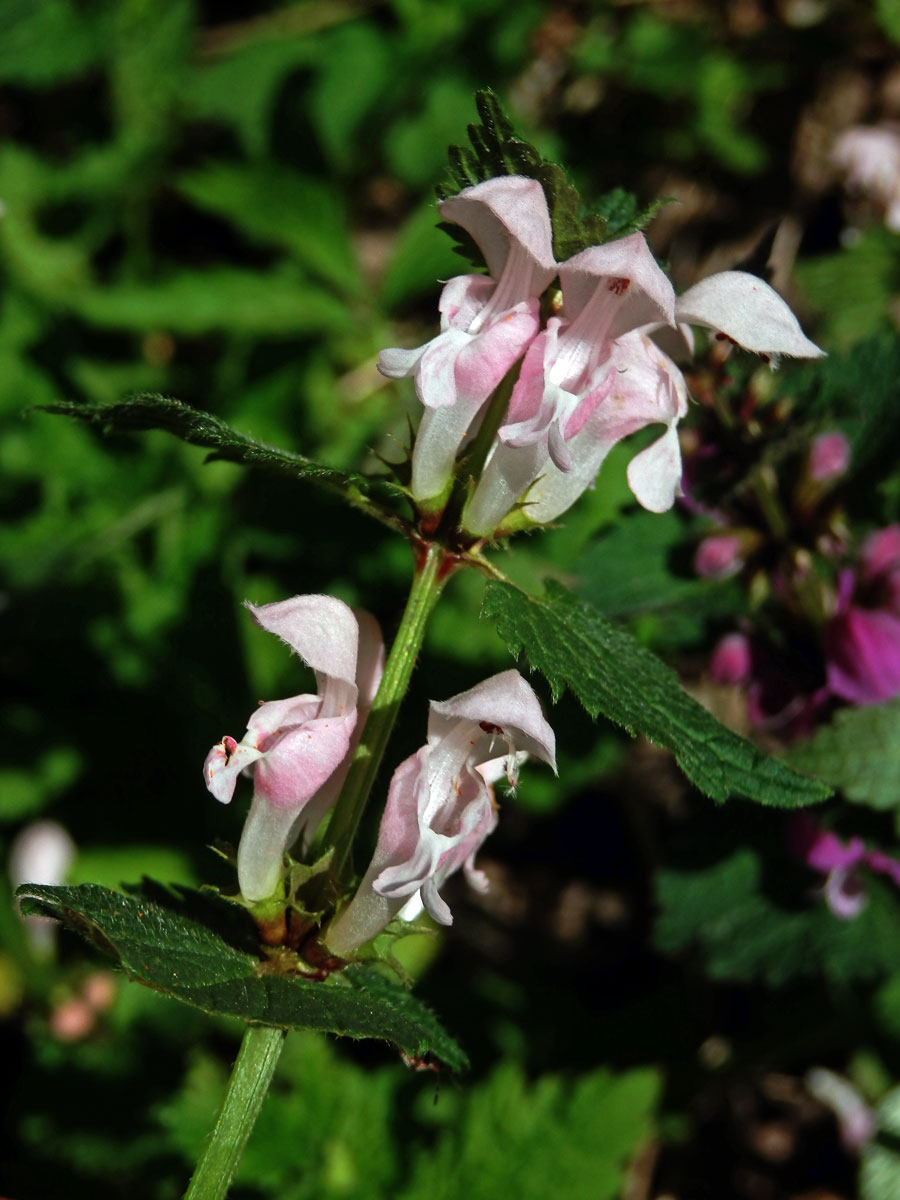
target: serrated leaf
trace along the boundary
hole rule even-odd
[[[293,1029],[312,1029],[355,1038],[376,1038],[389,1041],[411,1057],[432,1054],[456,1071],[466,1068],[466,1056],[433,1015],[417,998],[372,969],[353,966],[320,982],[272,971],[271,964],[257,957],[258,938],[255,925],[247,910],[211,895],[186,889],[166,889],[147,880],[129,896],[92,884],[70,887],[22,886],[17,893],[24,913],[53,917],[115,959],[131,979],[209,1013],[236,1017],[246,1022]]]
[[[660,1090],[660,1076],[653,1069],[638,1069],[616,1076],[605,1070],[589,1072],[572,1081],[548,1074],[529,1084],[519,1066],[505,1063],[469,1094],[462,1119],[433,1146],[418,1152],[409,1185],[400,1192],[401,1200],[454,1200],[462,1195],[474,1200],[488,1200],[509,1193],[521,1200],[544,1200],[550,1196],[610,1200],[621,1195],[626,1163],[652,1128],[652,1115]]]
[[[721,802],[733,794],[778,807],[799,807],[825,799],[831,792],[827,786],[795,772],[728,730],[683,691],[675,673],[591,607],[557,584],[549,581],[544,598],[531,597],[509,584],[490,582],[481,613],[496,620],[498,631],[514,655],[523,651],[532,667],[547,677],[555,700],[567,686],[595,718],[600,713],[633,734],[638,733],[672,750],[681,769],[702,792]]]
[[[840,790],[847,800],[884,810],[895,809],[900,803],[900,699],[885,704],[839,710],[830,725],[820,728],[811,739],[793,748],[785,757],[785,761],[798,770],[812,774]]]
[[[368,498],[371,493],[378,493],[396,499],[405,498],[405,490],[389,481],[337,470],[317,463],[301,455],[264,444],[233,430],[218,418],[174,399],[157,395],[140,395],[112,404],[88,405],[65,401],[43,407],[39,410],[74,417],[97,426],[106,432],[164,430],[191,444],[209,448],[213,451],[208,460],[225,460],[285,474],[295,479],[308,481],[340,494],[352,504],[392,528],[400,528],[401,520]]]
[[[876,1110],[878,1121],[878,1132],[875,1139],[867,1144],[862,1150],[859,1183],[860,1200],[900,1200],[900,1087],[895,1087],[883,1098]]]

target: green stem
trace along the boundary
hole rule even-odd
[[[350,848],[375,779],[422,643],[428,619],[439,597],[448,576],[446,551],[439,545],[429,542],[420,553],[407,604],[346,782],[326,834],[326,844],[336,847],[332,864],[332,877],[339,880],[349,859]]]
[[[287,1030],[248,1024],[226,1093],[183,1200],[220,1200],[226,1195],[241,1157],[266,1095],[278,1061]]]
[[[777,495],[777,481],[771,468],[764,466],[755,467],[749,477],[750,487],[756,499],[764,519],[774,537],[784,540],[788,531],[788,522]]]

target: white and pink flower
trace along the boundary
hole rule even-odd
[[[528,756],[538,757],[555,769],[555,739],[532,688],[516,670],[508,670],[445,702],[431,704],[426,745],[406,760],[394,772],[373,859],[351,903],[332,924],[326,935],[327,946],[343,957],[376,935],[418,893],[426,911],[440,924],[450,925],[453,917],[439,890],[448,877],[462,867],[471,885],[482,890],[487,886],[485,876],[474,867],[474,855],[498,823],[492,785],[504,776],[515,786],[519,764]]]
[[[204,778],[211,793],[224,804],[231,801],[238,775],[246,770],[254,778],[253,800],[238,849],[238,878],[243,897],[256,903],[273,895],[284,872],[283,853],[298,837],[311,835],[322,818],[335,803],[367,711],[375,695],[383,667],[383,642],[376,622],[369,614],[353,610],[337,598],[312,594],[258,607],[246,605],[259,626],[279,637],[315,671],[319,692],[261,704],[251,716],[242,741],[227,736],[211,750],[204,764]]]

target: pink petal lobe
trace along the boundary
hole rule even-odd
[[[522,303],[493,322],[476,338],[461,347],[455,360],[455,384],[457,396],[470,399],[481,404],[485,403],[513,365],[523,354],[539,328],[538,301],[532,300]]]
[[[318,718],[287,730],[257,763],[254,775],[256,794],[263,796],[274,808],[298,810],[323,786],[345,757],[356,721],[356,713],[353,709],[347,716]]]

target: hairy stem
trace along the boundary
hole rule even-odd
[[[287,1030],[263,1026],[248,1025],[231,1076],[226,1093],[183,1200],[219,1200],[226,1195],[241,1157],[266,1095],[283,1047]]]
[[[422,644],[428,619],[439,597],[450,571],[448,567],[451,557],[444,548],[434,543],[427,543],[420,550],[407,604],[347,779],[326,834],[326,844],[335,847],[332,864],[333,877],[339,880],[349,862],[350,848],[375,779]]]

